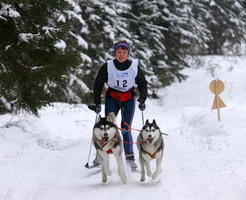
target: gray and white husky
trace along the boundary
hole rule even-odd
[[[152,123],[150,123],[147,119],[146,122],[144,126],[137,139],[139,154],[139,160],[141,168],[141,177],[140,181],[145,181],[145,166],[147,171],[147,175],[153,179],[153,180],[156,179],[161,172],[161,167],[162,159],[164,151],[164,142],[162,136],[162,134],[154,119]],[[156,159],[156,171],[152,174],[150,167],[150,161],[154,159]]]
[[[127,178],[125,172],[123,160],[122,156],[123,148],[121,141],[122,141],[119,131],[115,124],[116,124],[116,117],[114,113],[112,112],[105,118],[101,118],[101,116],[100,116],[93,129],[93,142],[95,147],[97,151],[97,158],[99,161],[102,167],[102,182],[107,182],[107,176],[109,176],[113,173],[110,171],[109,154],[113,153],[117,161],[118,167],[118,172],[122,182],[125,184],[127,182]]]

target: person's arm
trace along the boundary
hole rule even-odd
[[[139,102],[144,103],[147,98],[147,84],[148,84],[146,80],[143,72],[139,66],[138,69],[138,73],[135,80],[136,80],[136,84],[137,84],[140,95],[140,96],[138,100]]]
[[[105,63],[101,68],[98,73],[94,83],[94,103],[97,105],[101,104],[101,95],[102,89],[104,85],[104,83],[106,83],[108,78],[107,69],[107,64]]]

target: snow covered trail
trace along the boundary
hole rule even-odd
[[[7,139],[12,139],[16,144],[23,143],[18,149],[9,149],[9,155],[12,156],[18,153],[14,159],[8,158],[5,163],[9,165],[3,172],[3,179],[0,192],[0,200],[64,200],[91,199],[136,199],[136,197],[143,199],[148,199],[152,198],[161,199],[180,199],[183,195],[187,196],[191,196],[185,187],[179,176],[178,169],[178,163],[175,158],[167,154],[164,156],[163,165],[163,171],[156,181],[152,181],[148,176],[145,183],[140,183],[140,172],[132,173],[126,165],[128,181],[126,185],[122,184],[118,175],[115,158],[111,155],[111,168],[113,173],[106,184],[101,182],[101,172],[99,168],[91,169],[86,169],[84,166],[87,162],[91,139],[91,132],[94,122],[95,114],[89,111],[86,117],[82,115],[85,106],[75,108],[71,108],[66,105],[56,105],[55,108],[51,108],[41,113],[41,118],[32,117],[19,119],[14,122],[9,126],[15,126],[16,133],[10,132],[2,135]],[[140,121],[136,121],[133,126],[138,128],[142,126],[142,121],[140,112],[136,112],[136,118]],[[136,160],[138,164],[138,154],[137,147],[134,145]],[[94,158],[95,151],[93,146],[90,161],[90,163]],[[138,132],[132,132],[136,141]],[[153,172],[155,167],[154,160],[152,164]],[[168,120],[166,119],[167,124],[170,123],[170,116]],[[178,192],[173,190],[174,185]],[[167,126],[165,122],[163,126]]]
[[[116,162],[114,157],[110,156],[112,174],[107,183],[101,183],[101,172],[99,168],[89,169],[83,167],[87,162],[91,139],[91,132],[95,118],[95,114],[88,110],[85,105],[74,107],[64,104],[55,104],[54,108],[49,108],[41,113],[41,118],[25,117],[12,122],[10,128],[1,133],[2,139],[17,145],[6,147],[4,157],[0,163],[1,167],[0,190],[0,200],[79,200],[83,199],[94,200],[104,200],[113,199],[117,200],[154,199],[160,200],[164,199],[177,200],[183,199],[190,200],[208,200],[212,199],[221,200],[230,199],[243,200],[246,194],[244,190],[246,185],[243,170],[245,163],[242,158],[246,155],[242,152],[238,158],[229,155],[234,148],[231,137],[225,138],[218,135],[217,139],[197,136],[196,132],[200,128],[193,126],[198,122],[186,119],[192,117],[192,112],[199,113],[193,108],[187,109],[183,112],[177,108],[168,110],[164,107],[149,101],[149,106],[144,113],[144,117],[150,120],[155,118],[162,131],[169,135],[164,137],[165,151],[162,166],[162,172],[154,182],[148,176],[143,184],[140,180],[140,172],[132,173],[126,165],[128,183],[123,185],[118,175]],[[138,110],[132,127],[139,129],[142,125],[141,113]],[[246,126],[241,125],[241,130],[236,134],[241,135],[246,131]],[[138,165],[138,149],[134,146],[136,161]],[[90,160],[90,164],[94,158],[95,150],[93,146]],[[228,150],[224,148],[223,143],[233,147]],[[155,160],[150,164],[153,172],[155,167]],[[139,132],[133,131],[134,142]],[[202,118],[204,112],[195,118]],[[225,122],[220,129],[222,134]],[[217,127],[217,123],[208,126]],[[233,114],[228,114],[232,120]],[[207,131],[206,134],[214,134]],[[228,157],[223,155],[228,153]],[[236,166],[238,162],[242,164]]]
[[[21,163],[16,164],[16,168],[8,177],[9,181],[11,181],[11,187],[9,195],[9,199],[31,200],[38,199],[63,199],[65,196],[65,199],[69,199],[70,190],[68,188],[76,185],[76,179],[80,170],[78,166],[79,166],[79,159],[77,154],[74,154],[75,149],[68,149],[63,151],[41,151],[35,152],[36,156],[31,158],[23,158]],[[73,182],[70,181],[72,178]]]
[[[214,97],[208,89],[209,82],[214,79],[206,69],[188,69],[184,71],[191,76],[187,80],[181,83],[175,83],[163,90],[159,91],[164,99],[157,101],[146,100],[147,107],[144,113],[144,118],[150,120],[155,119],[162,132],[169,134],[164,137],[165,149],[162,167],[162,172],[155,182],[148,177],[144,183],[139,182],[140,172],[133,173],[126,167],[128,182],[123,185],[118,175],[115,158],[111,155],[110,160],[112,173],[107,183],[101,183],[101,169],[88,169],[84,167],[87,162],[91,141],[92,128],[94,124],[96,115],[84,105],[73,105],[57,103],[41,111],[40,119],[30,115],[18,115],[13,118],[9,115],[0,115],[0,200],[106,200],[110,199],[119,200],[134,200],[138,199],[147,200],[151,199],[162,200],[246,200],[246,145],[246,103],[245,99],[246,93],[245,87],[246,83],[245,75],[246,71],[245,59],[240,58],[238,64],[233,63],[233,71],[230,63],[226,63],[226,59],[219,57],[214,57],[218,66],[214,72],[220,78],[225,80],[225,92],[220,96],[228,107],[221,109],[221,121],[218,123],[216,110],[211,111],[211,107]],[[142,118],[141,113],[137,108],[132,127],[138,129],[142,128]],[[135,155],[138,166],[138,150],[134,144]],[[93,146],[90,160],[90,164],[94,158],[95,150]],[[132,131],[133,137],[135,142],[139,132]],[[150,165],[154,172],[155,161]]]
[[[154,182],[150,177],[146,177],[146,181],[144,183],[140,182],[140,175],[139,171],[134,173],[126,166],[128,181],[126,185],[122,184],[118,175],[116,162],[114,157],[110,155],[111,167],[113,174],[109,177],[109,181],[105,184],[101,182],[101,172],[97,169],[83,169],[84,178],[86,178],[85,183],[85,187],[89,187],[83,192],[86,192],[86,196],[90,196],[93,192],[91,199],[106,199],[104,200],[113,199],[137,199],[135,198],[144,199],[180,199],[182,195],[187,193],[186,188],[182,187],[186,184],[180,182],[180,177],[177,176],[177,167],[172,167],[174,162],[177,166],[177,162],[172,158],[168,163],[165,156],[162,164],[163,170],[159,177]],[[135,121],[134,119],[133,127],[138,129],[142,127],[142,121],[141,114],[138,110],[136,112]],[[138,170],[140,169],[138,159],[138,151],[136,145],[134,145],[134,149],[137,165],[138,163]],[[132,133],[135,141],[139,132],[133,131]],[[178,192],[173,192],[173,188],[174,184],[176,188],[179,184]],[[153,172],[155,167],[155,160],[151,164]],[[152,120],[152,110],[149,118]],[[172,172],[168,172],[168,164],[171,171]],[[165,121],[170,123],[170,117],[168,121],[167,118]],[[147,117],[147,112],[144,116]],[[165,127],[166,123],[163,123]],[[95,158],[92,156],[92,160]],[[89,145],[86,149],[88,150]],[[138,122],[136,119],[139,119]],[[117,120],[120,121],[120,119]],[[172,176],[169,175],[172,174]]]

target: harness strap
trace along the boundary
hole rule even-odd
[[[110,96],[120,102],[122,102],[126,101],[130,99],[134,96],[133,93],[134,89],[132,88],[125,92],[120,92],[122,91],[115,90],[111,88],[108,88],[106,92],[106,94]]]
[[[103,146],[99,146],[98,144],[98,149],[99,147],[102,151],[103,149],[109,142],[113,140],[117,141],[116,137],[117,135],[116,133],[113,138],[111,140],[104,142],[103,140],[105,139],[100,140],[96,138],[99,143],[100,144]],[[112,153],[112,151],[110,148],[107,152],[108,154],[111,153]]]
[[[110,149],[106,152],[109,154],[112,154],[113,153],[112,149]]]
[[[155,152],[156,153],[152,154],[147,151],[142,147],[141,148],[142,151],[147,154],[153,159],[156,158],[156,155],[161,148],[160,145]],[[143,140],[143,142],[146,142],[146,140]],[[161,138],[161,134],[160,137],[158,138]],[[141,134],[140,136],[142,136]]]
[[[141,143],[135,142],[129,142],[115,139],[116,142],[119,142],[127,144],[139,144]]]
[[[142,148],[142,151],[147,154],[153,159],[156,158],[156,153],[157,155],[158,150],[153,154],[151,154]]]
[[[119,128],[115,123],[114,125],[117,129],[127,132],[131,131],[129,130],[134,130],[140,132],[143,130],[132,128],[127,122],[123,122],[127,127],[127,129],[123,128]]]

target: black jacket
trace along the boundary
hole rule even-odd
[[[94,83],[94,103],[97,104],[101,104],[101,92],[105,82],[106,84],[108,80],[107,63],[105,63],[101,68],[99,71]],[[136,85],[137,83],[138,89],[140,94],[139,101],[144,103],[147,97],[147,82],[145,78],[144,74],[140,67],[138,65],[138,73],[135,79]],[[115,59],[113,60],[115,67],[119,70],[125,70],[129,68],[132,62],[132,61],[127,59],[125,62],[121,63]]]

